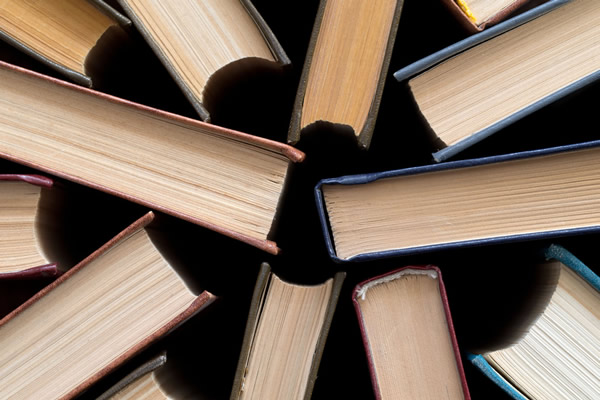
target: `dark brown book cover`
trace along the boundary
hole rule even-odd
[[[373,361],[370,343],[364,323],[362,312],[358,298],[362,296],[364,288],[375,281],[385,282],[400,272],[410,270],[420,270],[424,271],[431,270],[435,272],[438,280],[442,304],[446,315],[446,320],[456,360],[456,363],[462,386],[465,400],[470,400],[470,395],[463,367],[455,332],[446,292],[445,288],[439,268],[432,266],[407,266],[369,279],[358,284],[353,291],[352,295],[352,299],[357,315],[364,346],[367,356],[369,364],[369,369],[376,398],[380,400],[382,399]]]
[[[269,263],[263,263],[260,268],[251,302],[241,350],[232,389],[230,400],[237,400],[242,389],[245,375],[255,331],[260,315],[262,299],[267,289],[272,272]],[[345,278],[345,273],[340,272],[335,275],[330,298],[321,332],[316,346],[311,365],[304,399],[309,400],[316,380],[319,366],[324,348],[338,300],[342,285]]]
[[[130,19],[168,71],[179,86],[186,97],[190,102],[199,116],[203,121],[210,122],[210,114],[200,98],[193,92],[184,79],[176,69],[164,50],[161,46],[152,36],[142,20],[129,5],[127,0],[116,0],[123,9]],[[239,0],[246,10],[260,31],[273,55],[276,61],[282,68],[292,64],[283,48],[265,21],[250,0]]]
[[[397,32],[404,0],[398,0],[396,5],[385,50],[383,62],[379,73],[379,77],[375,94],[371,102],[366,122],[361,132],[354,132],[359,146],[364,149],[368,149],[370,144],[375,125],[388,70]],[[310,39],[307,53],[302,71],[293,109],[292,116],[288,133],[288,143],[295,144],[299,142],[302,134],[302,130],[300,124],[309,75],[317,42],[319,36],[327,2],[327,0],[321,0],[317,12]],[[349,64],[353,60],[347,60]]]
[[[146,348],[151,344],[175,329],[184,322],[213,302],[217,298],[209,292],[205,291],[198,295],[189,307],[153,333],[140,341],[132,344],[129,349],[95,374],[88,377],[85,381],[81,382],[62,399],[69,399],[73,398],[87,389],[94,383],[108,374],[123,363]],[[79,272],[95,260],[101,257],[110,250],[138,231],[143,229],[154,220],[153,212],[148,212],[93,253],[39,292],[22,305],[0,320],[0,329],[21,314],[25,312],[40,299],[48,295],[56,288]]]
[[[90,52],[90,58],[94,58],[98,60],[105,57],[107,53],[104,48],[118,46],[117,42],[123,40],[126,35],[123,29],[131,25],[131,21],[123,15],[102,0],[86,0],[103,13],[115,21],[115,24],[108,29],[97,42],[95,47]],[[92,74],[83,74],[70,68],[55,62],[43,55],[38,50],[23,43],[6,32],[0,29],[0,40],[4,41],[38,61],[57,71],[70,80],[86,87],[94,87],[95,85]],[[97,50],[97,54],[93,54]]]
[[[69,96],[75,96],[82,102],[94,102],[94,109],[87,110],[91,116],[90,123],[103,123],[114,120],[114,114],[110,110],[118,110],[129,115],[141,116],[149,125],[166,123],[184,127],[190,134],[187,140],[190,146],[194,143],[200,143],[203,137],[212,135],[230,139],[232,143],[240,143],[240,146],[249,146],[282,155],[288,159],[289,165],[302,161],[305,157],[304,153],[288,145],[252,135],[206,123],[118,98],[113,96],[89,89],[9,64],[0,61],[0,73],[6,75],[5,81],[13,80],[8,76],[16,75],[15,79],[33,85],[36,89],[27,88],[23,93],[33,99],[38,98],[37,89],[42,89],[48,93],[47,99],[63,99]],[[118,182],[115,178],[102,184],[80,176],[78,168],[70,167],[61,162],[60,168],[41,164],[35,157],[35,152],[30,152],[17,155],[12,150],[0,145],[0,157],[19,163],[67,180],[102,191],[171,215],[257,247],[272,254],[277,254],[280,248],[269,238],[259,239],[207,221],[197,215],[203,211],[200,207],[193,210],[194,216],[191,212],[185,213],[173,209],[162,203],[162,199],[151,201],[135,192],[129,185],[126,189],[116,189],[111,186]],[[128,138],[126,126],[121,131],[124,144],[129,140],[137,140],[140,148],[148,148],[149,144],[136,138]],[[139,178],[135,183],[145,187],[154,183]],[[179,174],[178,180],[173,182],[176,191],[179,180],[186,182],[183,174]],[[36,116],[44,113],[28,107],[27,111]],[[35,136],[32,132],[23,140],[35,142]],[[156,160],[148,159],[146,169],[155,164]],[[277,215],[273,215],[271,234],[275,227]],[[170,132],[166,131],[163,135],[168,136]],[[65,113],[70,112],[65,107]],[[150,150],[156,153],[156,148]],[[61,157],[59,151],[56,157]],[[23,138],[14,138],[19,141]],[[200,168],[196,173],[201,173]]]
[[[474,33],[479,32],[504,20],[510,16],[519,9],[527,4],[531,0],[515,0],[508,6],[483,23],[478,25],[470,18],[465,13],[458,4],[456,0],[441,0],[449,11],[469,33]]]

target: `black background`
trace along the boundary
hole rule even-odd
[[[544,240],[443,251],[356,264],[335,264],[328,257],[316,212],[313,189],[321,178],[430,164],[432,148],[426,137],[426,132],[414,110],[405,87],[392,77],[393,72],[468,35],[437,0],[405,0],[381,105],[370,149],[362,152],[353,143],[326,133],[303,139],[297,146],[306,153],[306,160],[294,169],[282,209],[275,238],[282,251],[280,256],[271,256],[249,246],[164,215],[159,215],[170,244],[199,285],[220,297],[219,301],[161,341],[142,353],[81,397],[92,398],[133,367],[165,348],[172,363],[180,367],[182,374],[207,398],[224,399],[229,397],[243,335],[251,295],[260,263],[266,260],[281,278],[300,284],[320,283],[338,271],[346,271],[347,275],[324,353],[313,394],[314,399],[345,398],[374,398],[366,360],[350,294],[356,284],[365,279],[405,265],[435,264],[440,267],[445,281],[459,345],[463,352],[493,345],[499,333],[508,328],[516,312],[526,305],[529,295],[535,293],[531,267],[539,257],[539,251],[552,241]],[[254,4],[271,28],[292,61],[292,68],[283,76],[254,76],[223,95],[213,112],[213,123],[282,142],[286,140],[291,111],[318,4],[317,0],[275,2],[264,0],[255,0]],[[492,155],[598,139],[596,119],[598,83],[523,119],[455,157],[459,159]],[[72,190],[72,200],[67,206],[64,231],[60,233],[74,258],[82,258],[145,212],[144,208],[92,190],[66,183]],[[134,31],[135,50],[121,56],[102,90],[132,100],[195,118],[195,114],[177,87],[140,37]],[[594,252],[598,234],[555,239],[598,272],[600,261]],[[474,399],[504,399],[508,397],[462,358],[471,394]],[[2,47],[0,53],[4,59],[59,77],[54,73]],[[33,170],[2,161],[3,172],[29,172]]]

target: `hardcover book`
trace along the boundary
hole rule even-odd
[[[600,230],[600,215],[596,206],[600,200],[600,140],[578,144],[470,160],[457,161],[370,174],[356,175],[322,180],[315,188],[316,199],[323,231],[330,256],[337,261],[360,261],[443,249],[577,234]]]
[[[268,264],[262,263],[252,299],[241,351],[230,400],[257,399],[265,400],[286,399],[310,399],[317,374],[320,361],[345,275],[342,271],[322,284],[311,286],[298,285],[285,282],[272,273]]]
[[[398,81],[405,82],[433,138],[438,149],[433,155],[436,161],[443,161],[529,114],[590,84],[600,78],[600,25],[596,23],[600,15],[600,3],[594,0],[552,0],[535,8],[442,50],[398,71],[394,75]]]
[[[528,319],[532,322],[523,331],[522,335],[514,344],[501,348],[470,355],[472,363],[513,398],[521,400],[530,399],[554,399],[595,398],[600,391],[600,363],[598,356],[600,337],[600,318],[598,311],[600,304],[600,278],[589,268],[567,250],[557,245],[552,245],[546,251],[547,262],[542,266],[544,275],[557,275],[550,285],[540,292],[540,296],[546,299],[541,311],[533,306]]]
[[[163,256],[160,249],[153,243],[148,225],[154,217],[152,213],[148,213],[0,321],[0,344],[4,350],[0,356],[0,391],[6,398],[73,398],[99,379],[201,310],[215,299],[209,292],[195,293]]]
[[[95,400],[103,400],[150,399],[159,400],[178,400],[204,398],[204,396],[196,391],[188,382],[181,378],[181,371],[169,361],[166,351],[159,355],[149,360],[129,373]]]
[[[287,145],[176,115],[117,98],[0,62],[0,124],[5,127],[0,133],[0,157],[103,191],[172,215],[250,244],[274,254],[279,250],[272,238],[279,206],[292,165],[304,159],[303,153]]]
[[[290,61],[275,36],[250,0],[183,0],[164,2],[148,0],[117,0],[175,80],[198,114],[205,121],[210,122],[211,100],[230,83],[258,70],[279,70],[289,65]]]
[[[150,397],[154,399],[160,398],[165,400],[169,398],[163,393],[157,380],[157,373],[163,369],[168,363],[167,353],[165,352],[149,360],[132,371],[125,376],[95,400],[111,400],[138,398]]]
[[[54,235],[60,222],[56,220],[56,204],[60,197],[60,189],[54,187],[53,179],[38,175],[10,174],[0,174],[0,280],[7,279],[22,279],[44,277],[57,277],[61,272],[60,265],[63,269],[68,267],[63,264],[60,253],[55,251],[52,244],[56,239]]]
[[[470,396],[455,335],[448,301],[440,270],[432,266],[424,267],[406,267],[372,278],[357,285],[353,292],[352,299],[356,311],[367,356],[376,399],[432,399],[436,398],[453,399],[470,399]]]
[[[297,93],[288,135],[288,142],[295,145],[302,136],[312,130],[329,129],[336,133],[347,134],[355,139],[359,147],[368,149],[373,132],[396,35],[403,4],[403,0],[350,1],[330,0],[321,0],[314,25]]]
[[[450,12],[461,24],[464,28],[473,33],[481,31],[504,20],[524,6],[533,1],[530,0],[441,0]]]
[[[132,24],[127,18],[101,0],[72,0],[50,1],[19,0],[2,2],[0,15],[0,38],[13,46],[61,73],[70,80],[87,87],[95,86],[96,80],[102,73],[105,64],[122,44],[127,41],[127,33],[123,28]]]

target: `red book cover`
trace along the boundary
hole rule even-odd
[[[370,373],[376,398],[381,399],[387,398],[382,389],[381,380],[384,379],[398,386],[402,385],[402,376],[378,376],[377,363],[384,363],[376,350],[377,345],[397,348],[400,343],[418,343],[416,336],[421,336],[420,332],[416,335],[411,335],[410,329],[406,329],[402,326],[395,326],[393,330],[386,330],[387,344],[382,342],[373,333],[369,334],[369,323],[366,318],[366,311],[364,302],[367,292],[377,286],[383,287],[393,282],[407,277],[420,276],[427,276],[438,282],[439,294],[435,293],[441,303],[437,305],[442,308],[446,320],[439,323],[446,324],[449,337],[448,344],[451,348],[455,362],[457,373],[454,377],[462,388],[462,398],[469,400],[470,396],[465,376],[452,320],[446,292],[440,270],[433,266],[410,266],[395,270],[379,276],[374,277],[358,284],[353,291],[352,299],[357,315],[369,366]],[[387,368],[385,372],[398,375],[402,374],[402,367],[411,371],[410,378],[405,378],[413,381],[418,380],[417,387],[428,387],[417,378],[428,374],[433,365],[428,363],[422,347],[412,346],[411,350],[413,363],[406,361],[407,365],[402,366],[396,364],[394,368]],[[394,292],[393,302],[378,301],[375,305],[379,311],[386,313],[386,319],[391,319],[393,324],[394,317],[386,305],[393,303],[399,304],[400,293]],[[431,379],[444,390],[447,386],[451,386],[450,382],[437,375]],[[402,303],[406,308],[400,312],[409,315],[417,312],[417,308],[409,310],[411,304]],[[438,347],[441,340],[433,340],[427,343],[427,347]],[[407,299],[414,303],[425,303],[422,297]],[[435,315],[426,314],[423,319],[433,319]],[[434,348],[434,352],[445,349]],[[420,365],[422,369],[420,371],[416,370]],[[394,289],[390,285],[390,290]]]

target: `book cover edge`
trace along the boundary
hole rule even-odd
[[[116,0],[123,9],[141,35],[173,79],[197,113],[201,120],[206,122],[210,122],[210,113],[199,98],[195,95],[165,53],[161,46],[156,42],[143,22],[129,5],[126,0]],[[256,25],[275,59],[275,63],[283,67],[289,66],[291,63],[287,55],[271,30],[253,5],[250,0],[240,0],[240,2],[251,18]]]
[[[508,6],[495,14],[490,18],[479,25],[469,18],[459,6],[455,0],[441,0],[449,11],[466,30],[468,33],[476,33],[482,31],[487,28],[497,24],[510,16],[514,12],[526,4],[529,0],[516,0]]]
[[[380,69],[375,92],[371,103],[369,109],[365,123],[360,132],[355,132],[355,139],[359,147],[366,150],[369,148],[376,121],[387,76],[403,7],[404,0],[397,0],[390,28],[390,32],[386,43],[383,61]],[[322,22],[327,2],[327,0],[320,0],[310,38],[292,111],[292,115],[288,132],[288,143],[295,144],[299,142],[302,134],[302,130],[300,124],[304,99],[308,82],[308,78],[316,45],[320,32]]]
[[[439,250],[499,243],[504,243],[597,232],[600,230],[600,226],[596,226],[579,228],[510,235],[489,238],[429,245],[424,246],[364,253],[345,259],[339,258],[336,253],[331,235],[322,188],[326,184],[339,184],[346,185],[365,184],[381,179],[398,176],[409,175],[482,165],[548,155],[564,152],[600,147],[600,140],[584,142],[553,147],[464,160],[452,161],[436,164],[431,164],[400,169],[322,179],[315,187],[315,196],[319,218],[329,254],[332,260],[339,263],[367,261],[411,254],[417,254]]]
[[[472,365],[476,368],[483,374],[487,377],[507,394],[516,400],[529,400],[519,392],[502,377],[488,362],[482,355],[474,354],[467,354],[468,359],[471,361]]]
[[[146,374],[150,373],[166,364],[167,360],[167,353],[163,351],[163,353],[149,360],[135,369],[120,380],[99,396],[96,400],[107,400],[109,399],[120,391]]]
[[[573,0],[549,0],[549,1],[523,13],[508,19],[494,26],[466,38],[404,67],[396,71],[393,75],[397,81],[404,81],[438,64],[455,55],[514,28],[519,26],[569,2]]]
[[[318,376],[318,372],[320,364],[333,319],[337,306],[344,281],[346,276],[346,272],[338,272],[334,275],[331,295],[327,307],[323,323],[315,349],[309,374],[304,400],[311,400],[313,389]]]
[[[362,287],[366,284],[378,280],[405,270],[409,270],[413,269],[420,270],[431,270],[436,271],[437,275],[440,297],[446,317],[447,326],[451,341],[456,364],[465,400],[471,399],[466,378],[453,322],[448,299],[440,269],[436,266],[432,265],[421,265],[413,266],[411,265],[398,268],[370,278],[358,283],[352,291],[352,302],[356,313],[363,342],[363,346],[367,356],[369,370],[375,396],[378,400],[382,399],[380,390],[378,386],[373,362],[365,326],[361,308],[357,298]]]

